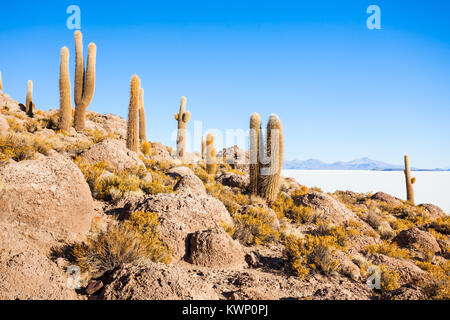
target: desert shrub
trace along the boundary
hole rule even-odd
[[[119,138],[119,136],[117,132],[111,132],[107,133],[101,130],[95,129],[85,129],[85,134],[91,138],[95,144],[99,143],[108,138],[117,139]]]
[[[214,197],[223,203],[229,212],[233,215],[241,206],[248,205],[250,201],[248,197],[244,195],[239,191],[234,191],[230,188],[226,187],[219,183],[213,182],[205,185],[208,194]]]
[[[176,164],[172,161],[162,161],[152,160],[145,157],[141,155],[139,158],[143,161],[147,169],[155,171],[166,171],[174,167]]]
[[[90,235],[85,242],[75,245],[73,249],[73,255],[76,262],[83,271],[88,271],[92,277],[99,277],[106,273],[119,267],[124,264],[137,262],[143,259],[149,259],[156,262],[170,263],[171,259],[170,251],[167,248],[159,239],[158,227],[159,223],[157,217],[151,213],[138,212],[130,216],[130,220],[122,222],[113,222],[109,224],[105,230],[98,230],[97,233]]]
[[[344,251],[348,243],[348,234],[346,228],[342,226],[336,226],[331,224],[331,223],[321,220],[319,220],[317,224],[318,225],[317,232],[321,235],[326,236],[330,236],[334,238],[335,238],[335,242],[340,246],[340,250]]]
[[[25,131],[23,126],[15,119],[17,118],[7,118],[7,122],[9,126],[9,131],[16,132],[21,132]]]
[[[141,187],[144,192],[148,194],[168,193],[172,193],[174,192],[173,188],[173,184],[169,177],[165,174],[163,172],[157,171],[153,171],[151,172],[152,176],[152,180],[151,182],[145,181],[141,183]]]
[[[446,260],[445,262],[437,265],[434,265],[429,262],[424,262],[416,261],[416,265],[418,265],[423,270],[428,272],[427,278],[419,282],[419,285],[423,290],[429,299],[436,300],[450,300],[450,261]]]
[[[400,277],[395,271],[391,270],[388,269],[385,265],[381,265],[380,267],[381,275],[381,290],[384,291],[389,291],[397,289],[400,287],[399,281]]]
[[[36,153],[47,155],[51,149],[51,145],[50,145],[43,139],[39,136],[34,136],[29,134],[21,133],[11,133],[3,137],[0,137],[0,160],[4,161],[10,159],[17,161],[30,160],[35,158]]]
[[[316,223],[317,219],[321,217],[320,213],[308,206],[296,205],[294,200],[296,197],[300,197],[304,192],[300,190],[298,190],[293,192],[293,196],[289,196],[288,194],[282,193],[277,197],[276,201],[272,204],[272,208],[276,213],[278,218],[286,217],[296,223]]]
[[[335,271],[337,271],[339,264],[334,255],[335,250],[340,247],[335,238],[330,236],[319,236],[307,235],[304,239],[292,235],[284,237],[283,241],[286,256],[291,267],[301,279],[314,271],[318,271],[328,275]]]
[[[207,173],[207,171],[203,168],[199,166],[198,166],[193,169],[193,170],[196,175],[205,185],[209,183],[214,183],[214,176]]]
[[[390,257],[397,258],[409,259],[410,257],[409,251],[405,249],[398,248],[398,247],[395,243],[391,243],[383,240],[380,244],[368,245],[366,248],[367,252],[372,253],[376,253],[383,254]]]
[[[233,238],[238,240],[245,245],[257,245],[269,242],[278,239],[279,235],[278,231],[273,229],[273,224],[275,221],[275,217],[271,216],[268,210],[260,207],[250,207],[243,213],[233,215],[235,225],[234,229],[227,228],[227,231],[231,234]]]
[[[438,218],[432,222],[431,223],[430,225],[433,229],[442,234],[449,235],[450,235],[450,216],[445,216],[447,217],[439,218]]]
[[[30,118],[25,122],[24,127],[26,130],[27,131],[31,133],[34,133],[42,129],[40,122],[34,119]]]
[[[78,155],[87,150],[93,145],[93,142],[89,140],[77,140],[75,143],[66,145],[64,148],[64,151],[77,155]]]
[[[140,145],[140,149],[143,154],[147,156],[150,156],[152,153],[152,146],[151,142],[147,141],[142,141]]]
[[[366,218],[366,222],[373,228],[376,230],[383,224],[384,220],[384,218],[380,215],[374,212],[369,212]]]

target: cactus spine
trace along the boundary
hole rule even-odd
[[[175,113],[175,119],[178,123],[177,144],[177,154],[179,158],[184,158],[185,149],[186,131],[186,126],[191,117],[190,111],[186,111],[186,101],[187,103],[186,97],[182,97],[181,100],[180,109],[179,113]]]
[[[30,80],[27,83],[26,107],[26,113],[30,116],[32,117],[33,115],[34,110],[33,95],[33,84],[32,80]]]
[[[144,99],[144,89],[142,88],[140,89],[139,102],[139,139],[141,143],[147,141],[146,136],[146,125],[145,118]]]
[[[250,151],[249,155],[250,159],[250,183],[249,188],[250,194],[254,195],[258,194],[259,166],[260,159],[259,154],[260,150],[260,146],[261,124],[261,116],[257,113],[251,114],[250,123]]]
[[[201,156],[202,160],[205,160],[206,146],[205,138],[206,137],[202,136],[201,141]]]
[[[407,201],[413,204],[415,203],[414,194],[413,184],[417,181],[415,177],[411,178],[410,164],[408,155],[404,156],[405,167],[404,174],[405,172],[406,183],[407,197]]]
[[[69,65],[69,51],[67,47],[63,47],[61,50],[60,76],[59,82],[60,96],[60,103],[59,118],[58,129],[60,130],[69,131],[71,125],[72,115],[71,96],[70,88]]]
[[[140,80],[137,75],[133,75],[131,80],[129,112],[128,113],[127,136],[127,148],[132,151],[137,152],[139,147],[138,124],[138,115],[140,92]]]
[[[75,88],[74,92],[76,108],[75,109],[75,121],[74,125],[76,130],[79,132],[85,129],[86,110],[93,98],[95,88],[96,66],[96,55],[97,49],[94,43],[89,44],[88,49],[88,53],[87,66],[86,71],[84,66],[83,47],[82,33],[77,30],[74,35],[75,39],[76,55],[75,82]]]
[[[280,187],[281,172],[283,160],[283,140],[282,125],[278,116],[273,113],[270,117],[267,127],[267,134],[266,143],[267,145],[266,154],[269,161],[268,165],[260,166],[260,178],[258,184],[260,196],[267,200],[268,205],[272,205],[275,200],[277,199]]]
[[[0,72],[0,93],[2,93],[3,88],[2,79],[1,70]]]
[[[217,167],[216,162],[216,151],[214,147],[214,138],[212,134],[208,134],[207,136],[206,143],[206,166],[208,174],[214,175],[216,172]]]

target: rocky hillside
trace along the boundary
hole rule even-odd
[[[31,119],[14,100],[0,93],[0,274],[0,299],[272,299],[449,299],[450,220],[441,209],[431,204],[415,206],[384,193],[359,194],[348,191],[329,194],[303,186],[291,179],[283,179],[279,197],[269,208],[262,199],[246,194],[249,181],[248,152],[237,148],[219,151],[218,158],[231,153],[228,163],[221,163],[215,175],[209,175],[199,154],[189,154],[187,163],[178,160],[171,149],[159,143],[142,143],[138,154],[126,148],[127,122],[119,117],[88,112],[85,131],[57,131],[58,111],[37,111]],[[380,288],[371,289],[366,283],[372,279],[379,279]]]

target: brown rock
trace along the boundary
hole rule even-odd
[[[206,190],[204,184],[190,168],[186,167],[178,167],[170,169],[167,173],[167,175],[178,178],[180,179],[174,188],[175,191],[186,192],[194,194],[206,194]]]
[[[91,295],[97,292],[102,288],[103,288],[103,283],[102,281],[92,280],[92,282],[91,280],[85,290],[86,294]]]
[[[200,278],[198,274],[184,270],[175,266],[169,266],[162,264],[150,262],[144,262],[137,265],[129,264],[124,266],[112,274],[110,283],[105,286],[101,296],[102,299],[111,300],[217,300],[218,296],[210,284]]]
[[[250,179],[248,175],[244,175],[231,172],[224,172],[224,173],[220,175],[217,179],[218,182],[225,186],[228,186],[233,188],[235,187],[241,189],[246,189],[250,183]]]
[[[428,212],[433,219],[446,217],[446,213],[439,207],[435,205],[431,204],[420,204],[419,207],[422,207],[427,212]]]
[[[9,163],[4,166],[0,167],[0,177],[3,182],[3,188],[0,192],[0,220],[13,221],[28,225],[35,229],[42,228],[58,237],[69,240],[73,235],[88,232],[90,228],[93,208],[93,201],[90,190],[81,171],[72,161],[58,155],[53,157],[45,157],[40,160],[32,160],[15,163]]]
[[[368,254],[367,259],[376,265],[385,265],[388,269],[393,271],[399,274],[401,283],[409,283],[426,280],[426,273],[412,262],[404,259],[399,259],[386,256],[382,254]]]
[[[108,138],[93,146],[89,149],[83,152],[80,157],[88,163],[93,164],[103,161],[106,161],[115,167],[116,169],[121,170],[134,168],[142,166],[145,166],[136,153],[127,149],[124,141]]]
[[[394,206],[398,206],[402,204],[402,201],[399,199],[395,197],[390,195],[383,192],[376,192],[372,197],[373,201],[374,200],[385,202],[389,205]]]
[[[214,268],[235,267],[242,267],[246,265],[244,257],[245,255],[241,245],[238,241],[234,240],[221,228],[216,228],[208,230],[197,232],[193,234],[190,240],[190,251],[189,262],[197,265]]]
[[[440,252],[440,247],[434,237],[430,233],[421,230],[417,228],[412,228],[407,230],[402,231],[392,240],[395,242],[401,247],[412,249],[420,249],[435,252]]]
[[[410,284],[407,284],[395,290],[390,291],[383,293],[382,298],[384,300],[426,300],[427,298],[426,294],[418,287],[415,286]]]
[[[7,135],[9,129],[9,125],[6,119],[6,117],[1,114],[0,115],[0,137]]]
[[[230,215],[222,203],[218,200],[208,195],[183,193],[179,194],[159,194],[132,200],[126,204],[121,217],[126,218],[131,212],[142,211],[158,213],[161,222],[160,231],[162,240],[171,248],[175,259],[181,259],[187,255],[188,239],[188,235],[196,232],[205,230],[216,227],[222,227],[222,223],[229,225],[233,225],[233,221]]]

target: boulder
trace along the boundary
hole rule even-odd
[[[295,204],[298,205],[308,206],[314,209],[315,211],[323,213],[323,218],[324,218],[334,224],[339,225],[344,225],[351,220],[359,220],[356,214],[349,209],[342,203],[336,200],[332,197],[326,194],[315,191],[310,191],[310,192],[302,196],[295,198]]]
[[[175,160],[174,159],[171,155],[166,146],[161,143],[156,142],[152,142],[151,145],[151,149],[150,154],[148,158],[155,161],[164,162],[172,162]]]
[[[217,182],[221,183],[222,185],[227,186],[234,188],[238,188],[242,190],[247,188],[250,182],[250,177],[247,175],[240,174],[232,172],[225,172],[217,178]]]
[[[203,280],[197,273],[182,269],[175,266],[169,266],[159,263],[147,262],[143,262],[139,264],[129,264],[125,265],[113,273],[104,288],[100,296],[101,299],[110,300],[218,300],[218,296],[210,284]]]
[[[389,205],[394,207],[399,206],[402,204],[402,201],[399,199],[395,197],[390,195],[383,192],[377,192],[372,196],[372,200],[375,200],[385,202]]]
[[[430,217],[433,218],[433,219],[446,217],[446,213],[439,207],[435,205],[431,204],[420,204],[419,207],[423,208],[428,214],[429,212]]]
[[[399,259],[391,257],[381,254],[369,254],[366,258],[372,263],[377,266],[384,265],[390,270],[395,272],[399,275],[401,284],[408,283],[412,283],[416,282],[425,281],[427,276],[427,273],[421,269],[412,262],[404,259]]]
[[[406,284],[401,287],[400,288],[383,293],[381,299],[386,300],[408,300],[406,301],[415,300],[427,300],[427,297],[425,293],[418,287],[411,284]]]
[[[395,242],[401,247],[412,249],[426,250],[435,253],[440,251],[440,247],[434,237],[430,233],[421,230],[417,228],[413,228],[406,230],[402,231],[392,240]]]
[[[223,228],[216,228],[194,233],[190,240],[190,255],[188,261],[194,264],[206,267],[216,268],[233,267],[242,267],[246,265],[245,260],[245,255],[242,247],[238,241],[233,239],[225,232]]]
[[[176,167],[168,170],[166,174],[173,177],[180,179],[173,189],[176,191],[182,192],[185,191],[194,194],[206,194],[206,190],[204,184],[190,168],[186,167]]]
[[[44,229],[63,239],[72,239],[74,235],[87,233],[90,229],[93,210],[93,201],[89,187],[81,171],[73,162],[58,155],[37,160],[32,160],[6,164],[0,168],[0,178],[3,182],[3,188],[0,192],[0,220],[18,222],[29,226],[35,229]]]
[[[288,177],[281,177],[281,181],[280,190],[285,193],[290,194],[293,192],[302,188],[302,184],[301,186],[294,178]]]
[[[0,260],[0,275],[0,300],[73,300],[78,298],[74,290],[70,289],[67,285],[68,274],[65,274],[63,270],[59,269],[56,264],[40,253],[31,251],[24,251],[5,260]]]
[[[121,170],[134,168],[142,166],[145,166],[136,153],[127,149],[124,141],[108,138],[99,143],[94,145],[89,149],[83,152],[80,156],[86,163],[94,164],[99,162],[106,161],[115,167],[116,169]]]
[[[178,193],[180,194],[160,194],[152,195],[137,199],[133,199],[126,203],[123,211],[121,215],[121,219],[126,219],[130,213],[138,211],[151,212],[158,213],[161,224],[160,227],[161,239],[173,252],[174,259],[180,259],[187,257],[189,244],[189,236],[195,232],[217,227],[222,227],[222,224],[233,225],[233,220],[222,202],[208,195],[200,194]]]

